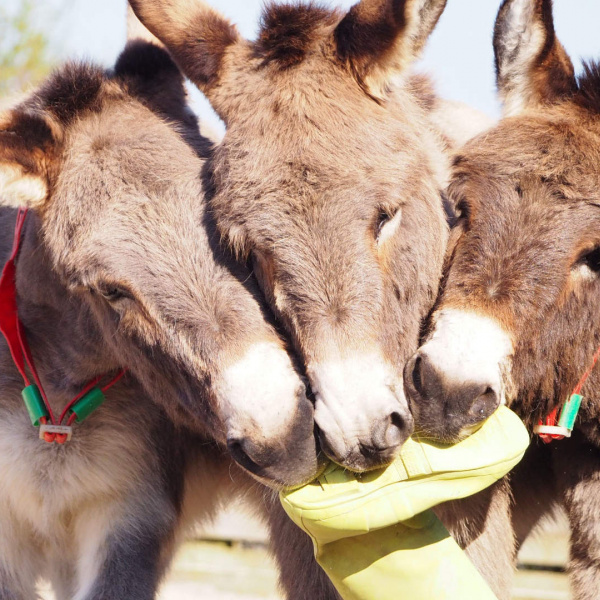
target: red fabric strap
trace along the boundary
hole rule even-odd
[[[11,256],[5,265],[0,280],[0,330],[6,339],[13,359],[16,366],[22,376],[26,386],[31,385],[25,369],[25,358],[21,343],[23,338],[22,327],[19,320],[16,296],[16,260],[20,245],[21,234],[27,211],[23,209],[19,209],[15,226],[15,234]]]
[[[27,373],[28,369],[43,398],[52,425],[58,425],[62,423],[68,412],[74,404],[99,383],[103,376],[99,376],[87,384],[75,398],[69,402],[57,420],[54,415],[34,365],[33,359],[18,314],[16,283],[16,260],[18,256],[21,240],[23,227],[27,214],[27,209],[19,208],[17,215],[12,252],[10,257],[4,267],[0,281],[0,331],[6,339],[13,360],[26,386],[32,385]],[[126,372],[124,368],[101,390],[105,392],[122,378]],[[67,437],[48,433],[45,439],[49,442],[58,441],[63,444]],[[45,417],[41,423],[46,424]],[[70,418],[69,426],[74,419]]]

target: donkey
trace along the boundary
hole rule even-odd
[[[110,598],[151,599],[185,528],[193,521],[210,518],[233,494],[246,493],[269,523],[280,563],[287,560],[288,545],[297,546],[301,556],[294,562],[312,577],[304,586],[311,599],[322,597],[331,588],[313,561],[310,543],[285,519],[275,495],[255,480],[275,486],[300,484],[314,478],[320,463],[314,432],[313,408],[282,340],[268,317],[249,274],[218,248],[216,230],[205,207],[201,170],[211,149],[186,105],[183,77],[164,49],[139,41],[128,45],[111,73],[89,64],[68,64],[56,72],[24,102],[0,116],[0,255],[7,262],[15,223],[15,207],[28,207],[16,269],[16,297],[18,316],[51,410],[55,413],[91,382],[127,368],[127,374],[107,392],[106,402],[85,421],[73,424],[73,439],[62,445],[39,440],[20,398],[22,379],[3,338],[0,345],[0,599],[34,599],[36,582],[41,575],[50,579],[59,599],[96,600]]]
[[[569,567],[574,594],[579,600],[597,598],[600,587],[600,403],[600,373],[593,367],[600,340],[600,322],[597,308],[600,291],[600,64],[587,63],[581,76],[576,78],[571,60],[555,35],[551,0],[505,0],[498,14],[494,38],[498,85],[506,116],[496,128],[468,143],[455,159],[449,197],[459,213],[451,244],[451,263],[428,340],[407,364],[404,379],[418,425],[428,435],[453,440],[463,436],[501,402],[514,408],[530,428],[566,402],[584,374],[592,369],[583,387],[584,402],[572,436],[547,446],[537,441],[512,477],[516,549],[542,515],[558,504],[566,509],[571,529],[571,555]]]
[[[166,45],[176,62],[208,98],[228,127],[223,141],[216,149],[209,164],[214,188],[209,201],[224,241],[243,259],[250,259],[267,301],[287,329],[303,359],[315,399],[315,418],[323,451],[336,462],[358,472],[389,463],[414,428],[403,391],[402,366],[417,347],[421,322],[436,298],[448,232],[440,191],[446,186],[447,144],[429,118],[437,101],[426,78],[409,76],[409,67],[420,52],[446,4],[445,0],[362,0],[346,14],[311,4],[267,5],[257,42],[242,40],[233,25],[203,2],[134,0],[130,3],[143,24]]]

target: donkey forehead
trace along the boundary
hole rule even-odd
[[[548,109],[538,114],[532,114],[504,119],[494,128],[468,142],[454,162],[453,186],[465,176],[486,177],[499,177],[516,180],[528,175],[537,175],[549,184],[561,182],[576,189],[597,187],[600,174],[597,166],[600,155],[600,124],[597,119],[590,119],[578,109],[566,105],[552,109]],[[594,180],[594,186],[589,185]]]
[[[508,323],[515,315],[528,313],[532,309],[541,315],[542,308],[554,305],[568,283],[570,270],[583,251],[599,242],[600,209],[586,198],[568,197],[561,193],[560,186],[537,174],[526,172],[511,177],[497,177],[491,174],[486,178],[481,172],[471,180],[462,191],[472,198],[478,198],[469,212],[466,227],[455,250],[443,301],[448,305],[464,306],[465,301],[489,307],[493,312],[504,307],[503,320]]]
[[[377,102],[364,91],[348,71],[329,61],[314,59],[283,71],[266,68],[250,68],[247,64],[239,67],[244,72],[233,77],[236,87],[240,87],[239,79],[246,82],[237,104],[235,113],[230,115],[225,142],[232,140],[233,145],[269,147],[274,152],[284,152],[284,157],[294,152],[326,159],[332,151],[335,155],[354,152],[354,161],[364,162],[368,157],[357,155],[356,150],[367,147],[372,154],[384,156],[390,153],[409,153],[406,145],[421,148],[425,122],[419,96],[415,94],[416,81],[410,80],[410,85],[395,85],[384,102]]]
[[[344,125],[337,126],[329,119],[318,125],[309,125],[307,131],[298,133],[293,130],[303,126],[297,122],[273,123],[273,131],[259,136],[248,136],[244,131],[228,133],[221,148],[216,151],[215,162],[218,185],[214,203],[219,213],[244,221],[251,215],[277,214],[283,217],[295,214],[295,219],[284,218],[277,227],[296,226],[304,222],[315,224],[321,219],[339,221],[372,218],[374,207],[392,208],[410,201],[432,184],[436,190],[440,186],[423,142],[394,116],[390,116],[390,127],[379,130],[357,117],[356,127],[348,127],[348,135],[343,134]]]
[[[122,266],[118,256],[127,256],[133,266],[138,264],[137,257],[154,265],[179,261],[179,265],[192,261],[203,251],[212,257],[204,224],[203,192],[199,175],[203,162],[171,128],[146,108],[135,103],[124,101],[105,106],[102,111],[77,120],[67,132],[63,155],[57,165],[58,171],[50,202],[46,212],[46,237],[48,242],[66,262],[73,263],[82,252],[89,258],[88,265],[108,269]],[[197,272],[197,265],[190,263],[189,270]]]
[[[105,106],[101,112],[87,115],[70,127],[65,138],[65,147],[58,165],[58,174],[54,196],[63,204],[71,205],[72,211],[62,211],[66,219],[78,208],[80,213],[86,211],[121,218],[125,214],[133,214],[145,207],[157,212],[169,213],[180,204],[188,205],[191,199],[200,199],[200,189],[177,194],[176,189],[183,189],[198,180],[202,162],[188,145],[167,124],[145,107],[133,101],[124,100]],[[118,207],[118,212],[107,213]]]

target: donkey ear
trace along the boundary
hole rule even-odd
[[[350,9],[335,30],[335,39],[338,55],[349,64],[360,84],[373,96],[380,99],[385,97],[389,85],[395,76],[401,73],[417,58],[438,21],[448,0],[363,0]]]
[[[136,16],[130,4],[128,4],[127,7],[126,26],[127,30],[127,41],[129,42],[138,40],[142,40],[156,45],[161,46],[161,42],[147,29],[144,27]]]
[[[210,100],[218,114],[224,111],[215,100],[212,93],[222,77],[225,69],[225,56],[232,47],[240,41],[240,37],[235,27],[226,19],[204,2],[197,0],[130,0],[130,5],[140,22],[167,47],[171,55],[183,72]],[[226,115],[220,114],[226,121]]]
[[[576,81],[572,62],[555,34],[552,10],[552,0],[504,0],[497,17],[494,33],[494,47],[498,90],[503,101],[505,116],[516,115],[524,109],[553,103],[572,94],[576,89]]]
[[[42,117],[17,109],[0,115],[0,205],[18,207],[40,208],[48,197],[48,165],[54,152],[55,142],[50,124]]]

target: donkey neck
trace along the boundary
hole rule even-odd
[[[57,408],[80,391],[82,387],[95,377],[119,367],[106,349],[89,309],[82,300],[68,290],[61,282],[54,270],[40,230],[40,223],[36,215],[29,213],[24,229],[20,252],[17,261],[17,301],[19,314],[36,368],[53,408]]]

